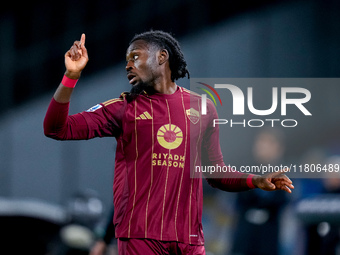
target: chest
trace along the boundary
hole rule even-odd
[[[152,147],[161,151],[166,150],[184,149],[183,147],[189,145],[190,141],[201,139],[206,128],[206,123],[201,117],[199,111],[199,105],[192,102],[190,98],[180,97],[173,99],[155,99],[144,97],[134,101],[127,107],[124,117],[123,124],[123,140],[126,146],[136,146],[136,144],[146,150]]]
[[[138,135],[146,139],[149,138],[158,138],[167,142],[175,141],[178,138],[180,138],[189,133],[189,129],[190,121],[187,116],[186,112],[187,104],[184,100],[169,100],[165,99],[161,100],[155,100],[148,98],[143,98],[143,99],[134,101],[129,107],[126,112],[124,122],[124,135],[126,139],[131,140],[133,136]]]

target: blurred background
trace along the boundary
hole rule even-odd
[[[111,214],[115,139],[97,139],[89,141],[59,142],[44,137],[42,123],[49,102],[64,73],[64,55],[75,40],[79,40],[81,33],[86,33],[86,44],[90,60],[72,98],[71,113],[83,111],[96,104],[119,96],[121,92],[130,90],[125,73],[125,52],[130,40],[135,34],[151,29],[161,29],[172,33],[180,42],[192,77],[233,77],[237,78],[274,77],[332,78],[340,76],[340,2],[335,0],[314,0],[296,1],[282,0],[234,1],[200,0],[144,1],[129,0],[68,1],[49,1],[6,2],[1,5],[0,13],[0,240],[10,252],[5,254],[20,254],[31,249],[33,254],[87,254],[96,240],[104,235],[107,220]],[[340,254],[339,227],[340,199],[336,194],[340,191],[337,175],[328,178],[308,180],[299,179],[295,181],[294,195],[253,193],[237,194],[220,192],[204,185],[205,194],[203,222],[207,254],[255,255],[294,254]],[[224,148],[226,162],[232,158],[245,164],[286,161],[319,163],[340,162],[340,132],[339,111],[331,106],[340,96],[340,85],[323,99],[330,111],[334,114],[332,124],[325,123],[308,135],[308,143],[301,144],[299,140],[304,134],[278,130],[261,133],[250,132],[244,141],[232,144],[234,154],[228,148]],[[179,85],[189,88],[189,79],[178,80]]]

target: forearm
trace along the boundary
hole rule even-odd
[[[63,79],[56,91],[50,103],[44,121],[44,132],[46,136],[59,140],[80,139],[88,139],[88,126],[83,114],[76,114],[68,117],[69,108],[69,104],[73,90],[81,73],[88,61],[88,55],[85,46],[85,34],[82,34],[80,41],[75,41],[70,50],[65,53],[65,63],[66,71]]]
[[[71,96],[73,92],[74,88],[64,86],[61,82],[54,94],[54,99],[59,103],[66,103],[70,102]],[[75,81],[79,79],[80,77],[80,72],[74,72],[66,71],[65,74],[66,77],[70,79]]]
[[[58,102],[53,98],[52,98],[45,116],[44,123],[44,134],[48,137],[59,140],[63,140],[88,139],[88,127],[86,121],[82,115],[83,114],[76,114],[68,117],[69,109],[69,103],[62,103]]]
[[[248,176],[246,173],[246,176],[239,177],[237,176],[221,178],[208,178],[207,180],[208,182],[211,186],[225,191],[232,192],[246,191],[252,189],[247,183],[247,180]]]
[[[66,71],[64,77],[62,81],[55,92],[53,98],[50,103],[44,120],[44,131],[45,135],[51,138],[58,139],[64,139],[65,135],[67,131],[67,122],[69,110],[69,104],[70,100],[73,90],[72,86],[64,86],[70,81],[74,84],[80,76],[80,74],[76,76]]]
[[[66,125],[69,109],[69,104],[68,102],[64,103],[59,102],[54,98],[52,98],[46,113],[43,126],[44,126],[44,134],[48,137],[56,139],[62,139],[63,135],[66,131],[65,131],[67,124]]]
[[[227,169],[227,172],[226,170],[218,172],[217,171],[211,174],[206,178],[208,182],[212,187],[220,189],[226,191],[233,192],[244,191],[249,190],[255,188],[253,181],[253,180],[256,176],[243,173],[239,172],[228,167],[222,162],[222,163],[217,164],[213,164],[220,166],[222,170],[223,169]]]

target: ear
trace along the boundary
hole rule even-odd
[[[165,49],[161,49],[163,50],[160,50],[158,58],[159,65],[161,65],[165,63],[167,60],[168,62],[169,56],[169,54],[167,50]]]

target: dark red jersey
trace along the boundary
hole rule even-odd
[[[200,96],[194,95],[184,88],[178,86],[176,92],[170,95],[158,93],[150,95],[145,93],[132,100],[127,100],[124,94],[119,98],[110,100],[93,107],[87,111],[74,115],[68,116],[68,110],[69,104],[61,104],[52,99],[44,121],[45,134],[50,137],[63,140],[78,139],[90,139],[96,137],[114,136],[117,140],[113,191],[115,212],[114,219],[117,238],[147,238],[165,241],[176,241],[190,244],[203,245],[204,241],[201,219],[203,202],[202,179],[189,177],[195,165],[201,165],[201,155],[206,155],[206,165],[224,165],[220,148],[218,127],[212,127],[212,120],[218,117],[215,109],[212,103],[208,101],[207,115],[200,116]],[[249,189],[245,179],[248,175],[235,172],[226,172],[222,178],[207,179],[212,186],[225,190],[236,191]]]

